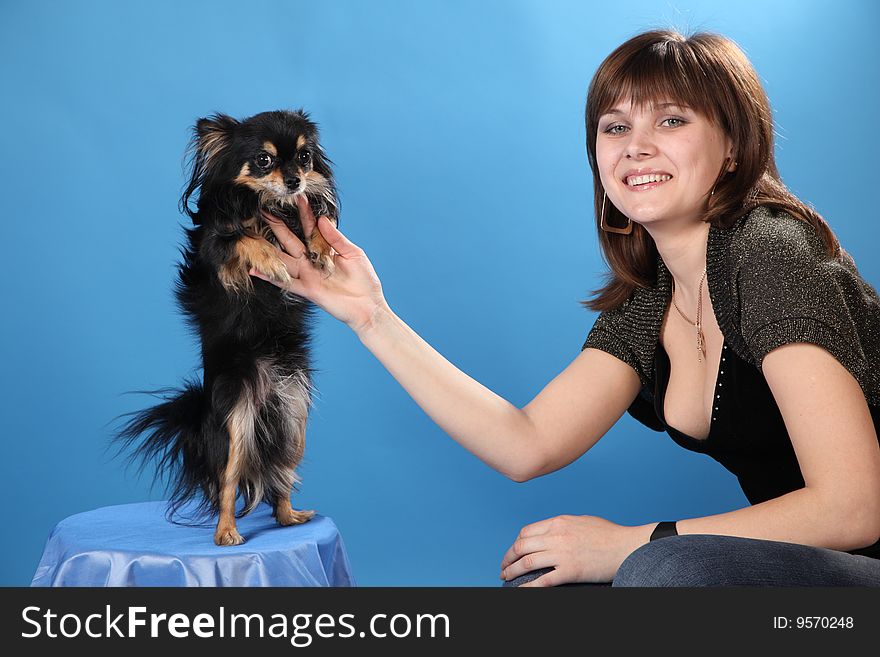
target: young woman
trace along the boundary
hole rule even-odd
[[[502,560],[502,579],[530,586],[589,583],[631,586],[793,585],[880,585],[880,296],[864,280],[823,219],[785,189],[774,162],[771,109],[753,67],[736,44],[718,35],[651,31],[625,42],[602,63],[591,84],[586,107],[587,147],[594,178],[595,209],[600,242],[611,269],[609,282],[587,306],[601,312],[578,357],[521,410],[456,369],[392,312],[368,257],[323,217],[316,227],[336,251],[330,271],[318,271],[305,256],[304,245],[280,223],[268,217],[285,253],[281,254],[293,279],[288,290],[308,298],[347,325],[436,423],[470,452],[513,480],[524,481],[562,468],[590,449],[626,411],[654,430],[666,431],[682,447],[711,455],[737,476],[751,506],[717,515],[629,527],[591,516],[560,516],[525,526]],[[315,222],[305,202],[299,205],[309,231]]]

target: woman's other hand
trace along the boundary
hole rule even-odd
[[[377,312],[387,306],[380,282],[371,263],[362,249],[348,240],[326,216],[322,216],[316,221],[306,198],[299,195],[297,203],[305,234],[310,234],[314,225],[333,250],[330,256],[331,265],[320,269],[308,257],[308,249],[279,218],[264,212],[264,217],[283,249],[279,256],[285,265],[291,277],[290,282],[282,285],[255,269],[250,270],[250,274],[310,300],[333,316],[346,324],[358,334],[371,326]]]
[[[562,515],[524,526],[516,540],[506,553],[501,564],[501,579],[511,580],[528,572],[544,568],[555,569],[521,586],[527,587],[556,586],[562,584],[576,582],[603,583],[612,581],[621,564],[629,554],[647,541],[651,530],[649,525],[633,527],[619,525],[599,517]]]

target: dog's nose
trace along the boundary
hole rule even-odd
[[[289,189],[293,190],[297,189],[300,185],[301,179],[297,176],[294,176],[285,178],[285,183]]]

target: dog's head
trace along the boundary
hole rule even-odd
[[[181,199],[181,210],[189,214],[195,223],[200,223],[199,213],[210,203],[217,203],[219,199],[240,198],[253,199],[253,211],[263,208],[288,220],[296,217],[295,197],[305,193],[317,217],[322,214],[338,218],[338,202],[329,161],[320,145],[317,127],[304,111],[267,111],[240,121],[221,113],[197,120],[189,150],[192,154],[192,172],[189,184]],[[198,211],[193,211],[189,206],[190,197],[199,190]]]

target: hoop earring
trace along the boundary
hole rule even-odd
[[[607,194],[603,189],[603,200],[600,221],[600,228],[604,231],[614,233],[629,235],[632,231],[632,220],[628,218],[626,227],[622,228],[614,227],[605,223],[605,213]]]

